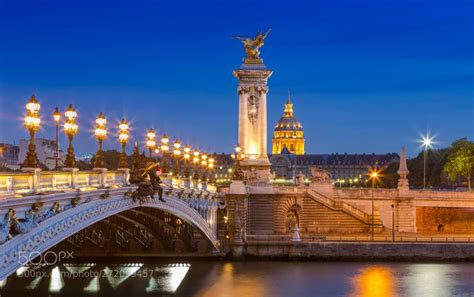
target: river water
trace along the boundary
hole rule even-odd
[[[107,262],[75,263],[24,268],[0,283],[0,297],[11,296],[111,296],[115,297],[158,296],[185,296],[232,297],[285,296],[414,296],[418,297],[459,296],[474,296],[474,263],[375,263],[353,262],[224,262],[211,261],[158,263],[147,261],[143,263],[113,263]]]

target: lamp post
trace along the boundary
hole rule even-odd
[[[238,143],[237,146],[235,148],[235,153],[231,154],[231,158],[235,160],[235,167],[233,171],[232,180],[242,180],[243,178],[242,173],[240,169],[240,161],[245,159],[246,156],[245,155],[242,151],[242,149]]]
[[[30,135],[28,147],[28,151],[25,159],[22,165],[22,168],[38,168],[38,161],[36,152],[35,137],[35,133],[40,127],[41,121],[38,115],[38,113],[41,107],[35,96],[36,95],[32,95],[26,105],[27,114],[24,120],[24,124]]]
[[[200,161],[199,154],[200,156],[200,152],[197,150],[196,149],[193,153],[193,179],[197,181],[199,179],[198,172],[198,166]]]
[[[427,188],[426,187],[426,162],[428,149],[430,149],[432,145],[433,141],[433,138],[428,135],[426,136],[424,136],[422,140],[422,145],[424,150],[423,157],[423,189]]]
[[[190,178],[189,162],[191,157],[191,148],[187,145],[186,145],[183,150],[184,154],[183,153],[184,163],[184,176],[186,179]]]
[[[148,148],[149,152],[149,158],[152,159],[152,153],[156,146],[156,140],[155,142],[156,137],[156,133],[155,132],[152,128],[148,130],[147,134],[146,147]]]
[[[95,158],[93,166],[95,168],[105,168],[105,164],[103,152],[103,142],[105,139],[107,135],[106,125],[107,121],[103,113],[101,111],[98,117],[97,117],[95,121],[96,123],[96,127],[94,133],[98,141],[98,149]]]
[[[392,241],[395,241],[395,231],[394,216],[394,204],[391,204],[392,214]]]
[[[78,130],[78,125],[76,124],[77,112],[73,107],[71,103],[67,109],[66,108],[65,115],[66,120],[63,127],[64,132],[68,137],[68,146],[67,153],[65,161],[65,168],[74,168],[76,164],[74,149],[72,145],[73,137],[77,134]]]
[[[177,177],[179,177],[180,173],[180,162],[181,152],[180,147],[181,149],[181,143],[178,141],[180,140],[176,140],[173,145],[174,149],[173,148],[174,163],[174,167],[173,174]]]
[[[206,178],[206,172],[208,161],[208,156],[204,153],[202,153],[201,156],[201,180],[204,182]]]
[[[55,129],[56,127],[55,134],[55,155],[54,153],[55,161],[55,170],[58,170],[59,151],[58,135],[59,133],[59,123],[61,118],[61,114],[58,108],[59,107],[56,107],[54,113],[53,111],[53,116],[55,123]]]
[[[208,167],[209,177],[208,179],[210,183],[213,183],[214,181],[214,176],[213,171],[215,163],[215,154],[211,156],[210,156],[208,160]]]
[[[374,238],[374,190],[376,179],[377,179],[379,174],[376,168],[375,168],[371,171],[370,176],[371,180],[372,179],[371,202],[371,239],[373,242]]]
[[[119,126],[119,134],[118,139],[121,144],[121,153],[118,167],[123,169],[128,168],[126,152],[126,145],[129,139],[129,134],[128,129],[129,131],[129,126],[125,118],[123,118]]]
[[[167,156],[169,149],[169,137],[165,134],[164,134],[161,139],[161,143],[162,159],[162,164],[163,162],[162,168],[164,173],[167,173],[168,171],[168,163]]]

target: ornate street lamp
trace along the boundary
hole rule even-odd
[[[169,149],[169,137],[165,134],[164,134],[161,139],[161,143],[162,159],[162,169],[164,173],[167,173],[168,169],[168,163],[167,156]]]
[[[202,165],[201,172],[201,180],[204,181],[205,181],[206,177],[206,172],[208,161],[208,156],[204,153],[202,153],[201,156],[201,167]]]
[[[35,132],[40,128],[41,121],[38,115],[41,106],[33,94],[26,105],[27,114],[24,120],[24,124],[30,135],[30,138],[28,147],[28,151],[25,159],[22,165],[22,168],[34,168],[38,167],[38,161],[36,152],[35,139],[34,141],[35,136]]]
[[[78,130],[78,125],[76,124],[77,112],[73,107],[71,103],[67,109],[66,108],[65,115],[66,120],[63,127],[64,132],[68,137],[68,146],[67,153],[65,161],[65,168],[74,168],[76,164],[74,150],[72,145],[73,137],[77,134]]]
[[[209,182],[213,183],[214,181],[214,175],[213,171],[215,164],[215,154],[211,156],[210,156],[208,160],[208,164],[209,178]]]
[[[95,168],[105,168],[105,164],[103,152],[102,148],[103,142],[105,139],[107,135],[106,125],[107,121],[103,113],[101,111],[99,115],[95,120],[96,124],[96,128],[94,132],[95,135],[98,141],[98,150],[95,156],[95,158],[93,166]]]
[[[119,126],[119,134],[118,139],[121,144],[121,153],[119,163],[119,168],[128,168],[126,152],[126,145],[129,139],[129,126],[126,120],[123,118]]]
[[[173,151],[174,159],[175,162],[173,163],[175,164],[174,169],[174,174],[175,176],[179,176],[180,174],[180,165],[179,161],[181,156],[181,149],[180,151],[181,145],[179,141],[180,140],[176,140],[173,145],[174,149]]]
[[[185,178],[189,178],[190,176],[189,163],[191,156],[191,148],[187,145],[186,145],[183,150],[184,152],[183,156],[184,160],[184,176]]]
[[[198,172],[198,166],[200,161],[199,154],[200,156],[200,152],[197,150],[196,149],[193,153],[193,178],[194,180],[198,180],[199,179]]]
[[[156,134],[154,130],[154,129],[151,128],[147,133],[147,136],[146,145],[149,151],[149,157],[151,160],[152,156],[152,153],[156,146]]]
[[[233,174],[232,179],[235,180],[242,180],[243,178],[240,166],[240,161],[244,160],[246,156],[245,155],[242,151],[242,149],[238,143],[237,146],[235,148],[235,153],[231,154],[231,158],[235,160],[236,161],[234,171],[233,169]]]
[[[55,161],[55,170],[58,170],[59,151],[58,135],[59,133],[59,123],[61,118],[61,114],[58,108],[59,107],[56,107],[54,113],[53,111],[53,116],[55,123],[56,128],[55,133],[55,155],[54,153]]]

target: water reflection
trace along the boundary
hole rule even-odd
[[[267,283],[260,280],[258,276],[251,274],[241,275],[236,275],[235,267],[235,263],[225,263],[214,282],[210,287],[204,288],[199,292],[197,294],[198,296],[207,297],[223,296],[224,293],[227,296],[270,296],[266,289]]]
[[[6,280],[0,281],[0,296],[107,296],[122,297],[159,295],[172,296],[235,297],[246,296],[256,297],[301,296],[337,296],[360,297],[385,296],[474,296],[474,265],[466,263],[427,264],[382,263],[378,264],[333,262],[329,263],[315,262],[203,262],[166,264],[160,263],[73,263],[54,266],[42,266],[22,268]]]
[[[458,281],[456,277],[458,270],[455,264],[412,264],[407,267],[407,274],[404,278],[404,283],[408,295],[413,296],[425,296],[436,297],[453,296],[452,290]]]
[[[395,280],[393,269],[388,267],[378,266],[369,266],[361,269],[357,275],[352,279],[353,291],[348,295],[354,297],[365,297],[388,296],[398,296],[396,289],[396,278]]]

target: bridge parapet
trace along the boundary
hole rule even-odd
[[[19,195],[24,195],[42,193],[60,191],[71,189],[77,189],[91,187],[95,187],[99,188],[113,186],[128,186],[128,182],[129,174],[128,170],[122,170],[110,171],[106,170],[96,171],[79,171],[74,169],[67,171],[42,171],[38,170],[33,172],[0,172],[0,199],[11,196]]]

